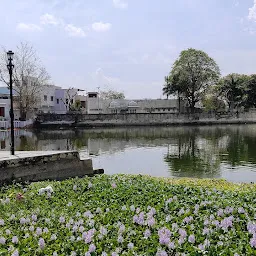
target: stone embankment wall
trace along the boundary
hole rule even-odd
[[[53,180],[60,180],[65,179],[71,177],[81,177],[87,175],[93,175],[94,173],[92,163],[92,159],[88,158],[88,159],[81,160],[78,152],[73,151],[71,152],[60,153],[52,154],[46,154],[37,156],[33,156],[33,155],[25,157],[0,161],[0,184],[6,182],[8,183],[14,180],[21,181],[30,181]]]
[[[39,128],[75,127],[100,127],[123,126],[133,126],[176,125],[203,124],[213,124],[252,123],[256,123],[256,112],[247,112],[243,113],[234,113],[233,115],[225,114],[219,114],[219,115],[203,113],[191,115],[184,114],[158,113],[160,114],[155,113],[141,114],[140,113],[134,114],[68,114],[63,115],[53,114],[40,114],[35,122],[35,126]]]

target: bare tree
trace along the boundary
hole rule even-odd
[[[79,89],[76,89],[72,87],[71,87],[67,89],[66,89],[65,93],[65,97],[63,100],[61,97],[61,100],[65,106],[67,111],[71,111],[73,106],[74,106],[75,100],[75,98],[78,94]]]
[[[20,112],[20,116],[22,119],[26,119],[27,113],[30,111],[34,111],[38,106],[39,98],[42,86],[46,84],[50,78],[46,70],[42,65],[33,46],[26,43],[21,42],[17,47],[14,53],[14,60],[13,58],[14,68],[13,73],[14,89],[18,97],[18,104]],[[3,51],[0,55],[0,81],[4,82],[9,88],[9,74],[6,66],[7,62],[6,49],[2,47]]]
[[[120,92],[112,90],[109,90],[105,91],[101,91],[100,94],[101,98],[104,99],[125,99],[125,96],[123,92]]]

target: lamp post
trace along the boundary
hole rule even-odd
[[[14,155],[14,120],[13,103],[13,87],[12,82],[13,84],[12,77],[12,76],[14,65],[12,64],[13,58],[14,53],[12,51],[8,51],[7,54],[8,62],[7,67],[9,72],[10,78],[10,105],[11,103],[10,109],[11,127],[11,155]]]

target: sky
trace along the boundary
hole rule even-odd
[[[214,59],[220,67],[222,75],[235,72],[249,74],[256,73],[256,0],[0,0],[0,45],[15,52],[16,46],[21,42],[27,42],[33,46],[51,77],[51,83],[64,88],[74,87],[88,91],[106,90],[110,89],[123,92],[128,99],[162,98],[162,88],[164,81],[164,76],[170,72],[173,62],[177,59],[181,51],[191,47],[205,51]]]

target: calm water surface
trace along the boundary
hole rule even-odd
[[[67,131],[42,131],[38,132],[18,131],[16,137],[16,150],[71,150],[76,149],[81,150],[84,155],[89,154],[93,159],[94,168],[104,168],[107,174],[121,173],[134,174],[147,174],[155,176],[174,177],[220,178],[236,182],[256,182],[256,125],[228,125],[226,126],[178,127],[154,127],[132,128],[103,129]],[[9,150],[9,139],[7,133],[1,132],[1,150]]]

